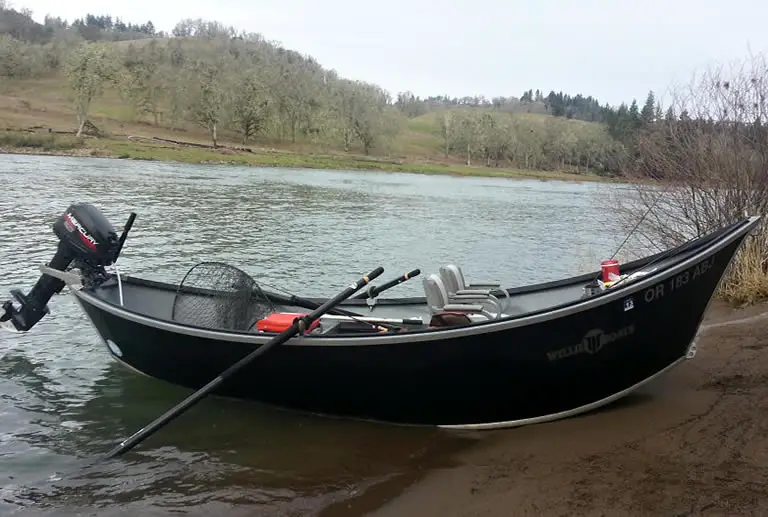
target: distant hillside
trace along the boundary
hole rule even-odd
[[[137,25],[107,16],[88,15],[72,22],[47,16],[43,24],[35,23],[28,12],[0,8],[0,122],[7,127],[42,126],[84,131],[93,123],[104,131],[162,135],[207,140],[215,146],[224,141],[250,145],[355,152],[370,155],[411,157],[493,167],[563,170],[612,174],[619,170],[634,131],[650,121],[660,110],[650,94],[641,112],[636,102],[613,109],[587,96],[529,90],[517,98],[418,98],[405,91],[394,99],[378,85],[344,79],[309,57],[266,40],[260,34],[242,33],[214,21],[183,20],[168,34],[156,32],[151,20]]]

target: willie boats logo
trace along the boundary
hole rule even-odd
[[[621,328],[613,332],[606,332],[601,329],[594,329],[587,332],[581,342],[576,344],[559,349],[547,352],[547,357],[549,361],[554,361],[581,354],[596,354],[606,346],[619,340],[628,337],[634,333],[634,325],[630,325]]]

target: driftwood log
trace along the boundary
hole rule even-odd
[[[154,137],[130,136],[129,139],[140,139],[173,144],[192,147],[208,149],[214,150],[219,149],[226,149],[253,153],[253,150],[249,148],[232,146],[220,145],[214,146],[209,144],[205,144],[169,139],[166,138]]]

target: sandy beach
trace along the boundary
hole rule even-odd
[[[714,302],[701,329],[696,356],[637,393],[614,405],[588,415],[548,424],[483,433],[477,446],[459,456],[457,465],[432,471],[371,512],[364,496],[348,503],[344,513],[380,517],[441,517],[555,515],[623,516],[630,515],[680,516],[697,515],[768,515],[768,303],[736,310]]]

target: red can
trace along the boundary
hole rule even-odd
[[[613,259],[609,260],[605,260],[601,262],[602,272],[602,279],[604,283],[613,282],[617,280],[620,276],[620,271],[619,264],[618,260]],[[615,275],[615,279],[610,278],[613,275]]]

